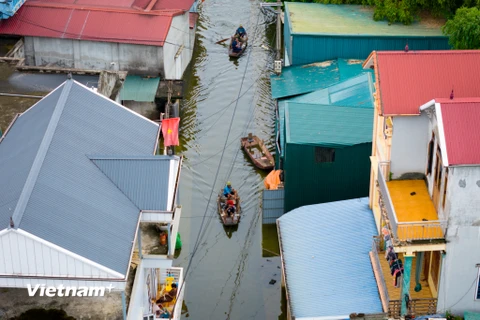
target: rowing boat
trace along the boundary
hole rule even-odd
[[[234,226],[239,224],[240,218],[241,209],[240,204],[240,197],[239,197],[235,200],[235,204],[236,210],[234,215],[232,216],[228,216],[225,205],[226,199],[223,195],[223,189],[222,189],[219,194],[217,199],[218,211],[221,218],[222,222],[225,226]]]
[[[247,42],[248,38],[246,34],[245,36],[240,39],[240,42],[242,46],[240,51],[234,52],[236,51],[233,51],[232,46],[233,36],[230,40],[229,51],[229,56],[232,57],[236,58],[241,56],[245,51],[247,47],[248,43]]]
[[[263,170],[269,170],[273,169],[275,164],[273,156],[271,154],[264,144],[263,140],[249,133],[250,134],[246,137],[241,138],[241,144],[242,148],[252,161],[257,167]]]

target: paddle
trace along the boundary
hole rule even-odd
[[[216,42],[216,44],[219,44],[224,42],[230,39],[231,38],[225,38],[227,39],[223,39],[221,40]]]

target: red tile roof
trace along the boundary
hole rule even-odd
[[[460,99],[454,98],[453,100],[445,99],[435,99],[436,103],[440,103],[441,122],[439,125],[440,132],[443,129],[445,139],[447,160],[449,166],[460,165],[480,165],[480,130],[477,129],[480,122],[480,98],[468,98]]]
[[[453,50],[451,51],[389,51],[377,52],[373,54],[377,77],[376,81],[382,108],[383,115],[419,115],[419,106],[436,97],[448,98],[453,88],[457,97],[471,97],[480,96],[480,50],[471,50],[467,51]]]
[[[0,21],[0,34],[75,39],[108,42],[114,42],[147,45],[163,46],[169,30],[173,16],[185,13],[185,8],[188,4],[192,5],[195,0],[180,0],[175,3],[169,0],[160,0],[154,1],[144,0],[39,0],[37,1],[27,1],[12,18]],[[164,4],[165,10],[155,10],[145,11],[141,7],[134,8],[135,3],[146,7],[154,5]]]

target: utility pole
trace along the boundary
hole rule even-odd
[[[281,0],[277,0],[277,3],[260,3],[261,7],[277,7],[276,13],[277,13],[276,36],[276,57],[274,63],[274,72],[278,75],[280,75],[282,70],[281,47],[282,26],[281,21],[282,8],[282,4]]]

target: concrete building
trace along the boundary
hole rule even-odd
[[[404,261],[403,280],[400,287],[394,287],[384,280],[391,277],[390,270],[382,256],[387,245],[379,245],[372,253],[372,260],[384,307],[392,317],[413,313],[417,315],[444,312],[480,311],[478,272],[480,257],[478,246],[480,207],[479,199],[480,155],[477,148],[480,138],[476,125],[480,116],[479,100],[480,94],[480,53],[476,51],[396,51],[390,52],[373,52],[364,64],[364,68],[374,68],[376,81],[374,125],[371,163],[370,204],[374,214],[378,232],[384,236],[385,243],[390,242],[395,254]]]
[[[149,1],[139,0],[116,1],[112,0],[105,0],[95,3],[85,0],[76,1],[72,0],[64,1],[31,0],[26,2],[13,17],[0,22],[0,34],[23,37],[25,65],[36,67],[52,67],[95,70],[127,71],[132,74],[160,76],[162,80],[177,80],[181,78],[192,57],[195,34],[197,0],[182,0],[178,1],[160,0]]]
[[[25,288],[29,285],[64,286],[87,286],[106,287],[113,285],[114,291],[121,292],[124,298],[123,313],[126,319],[125,292],[134,252],[138,251],[141,267],[143,256],[139,225],[146,223],[161,223],[167,234],[168,248],[165,255],[148,256],[148,267],[159,270],[158,284],[165,284],[165,278],[170,274],[174,282],[182,282],[183,272],[182,268],[172,268],[172,261],[181,213],[177,200],[178,185],[182,158],[171,156],[156,156],[160,126],[80,84],[72,80],[67,81],[26,111],[16,117],[0,139],[0,252],[0,287],[13,288]],[[143,282],[135,285],[142,292]],[[152,313],[147,309],[139,309],[145,314]],[[136,297],[132,295],[130,301],[135,305]],[[177,298],[181,306],[181,294]],[[137,250],[134,245],[136,241],[139,246]],[[180,317],[180,310],[175,316]]]

